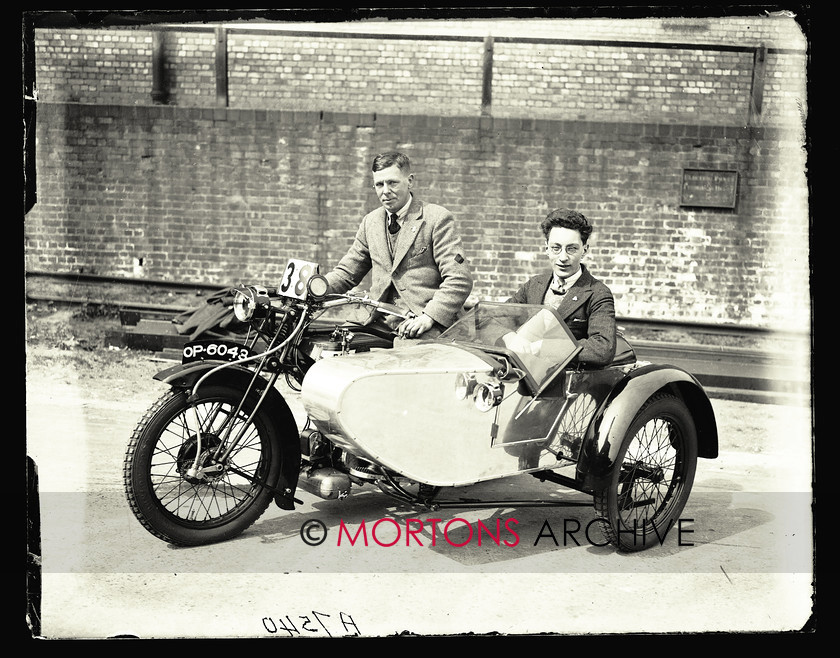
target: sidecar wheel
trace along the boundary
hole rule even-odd
[[[228,540],[242,533],[263,514],[273,499],[272,491],[252,480],[275,482],[281,468],[281,456],[277,441],[279,431],[261,409],[232,453],[222,472],[196,478],[189,470],[195,461],[197,443],[186,418],[189,411],[186,392],[173,389],[164,394],[144,415],[131,436],[124,462],[124,485],[129,504],[135,516],[151,534],[171,544],[182,546],[195,546]],[[232,437],[236,435],[254,404],[249,399],[236,417],[234,413],[241,398],[241,391],[225,386],[208,384],[200,390],[196,403],[202,430],[202,446],[198,464],[209,465],[208,454],[221,443],[225,423],[233,424]]]
[[[674,528],[689,496],[694,481],[697,459],[697,434],[691,414],[681,399],[669,394],[660,394],[650,398],[640,410],[629,427],[619,449],[615,467],[607,486],[595,492],[594,503],[600,526],[608,541],[623,551],[639,551],[661,543]]]

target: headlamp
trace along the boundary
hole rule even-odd
[[[246,286],[248,287],[236,288],[234,292],[233,309],[235,317],[242,322],[248,322],[256,315],[262,315],[262,313],[257,313],[258,309],[264,311],[270,303],[268,294],[265,288],[253,286]]]
[[[318,302],[326,296],[328,289],[328,284],[327,280],[323,275],[315,274],[310,277],[306,283],[309,296]]]
[[[457,375],[455,386],[455,399],[462,400],[466,399],[473,394],[476,384],[476,377],[472,374],[462,373]]]
[[[485,382],[475,387],[474,398],[474,402],[476,407],[479,411],[486,412],[501,403],[502,399],[502,393],[500,385],[496,382]]]

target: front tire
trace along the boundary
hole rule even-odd
[[[688,499],[695,477],[697,458],[697,435],[693,418],[683,401],[671,394],[658,394],[649,399],[637,414],[627,431],[620,446],[614,468],[607,485],[594,493],[594,503],[600,526],[608,541],[623,551],[638,551],[662,543],[677,521]]]
[[[240,390],[228,386],[208,384],[201,388],[193,405],[188,405],[186,391],[170,389],[141,418],[130,439],[124,462],[124,484],[129,504],[134,515],[151,534],[171,544],[182,546],[196,546],[228,540],[240,534],[254,523],[266,510],[273,498],[273,492],[261,483],[275,483],[281,471],[282,459],[278,441],[282,428],[275,427],[264,409],[260,410],[218,473],[208,472],[196,475],[191,469],[195,463],[197,442],[187,418],[195,405],[201,425],[201,449],[198,462],[200,467],[210,466],[212,455],[226,436],[235,437],[245,425],[245,420],[254,407],[254,400],[247,400],[239,414],[233,416],[243,394]],[[229,424],[233,431],[227,436],[224,432]]]

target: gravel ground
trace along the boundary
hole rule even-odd
[[[453,558],[424,551],[416,573],[331,574],[329,583],[318,573],[274,574],[225,573],[223,565],[234,549],[237,560],[258,565],[279,557],[272,529],[283,521],[273,509],[261,527],[235,544],[201,551],[209,573],[199,580],[178,572],[179,561],[187,557],[145,535],[127,516],[121,496],[122,445],[105,445],[95,429],[86,435],[87,449],[98,458],[82,464],[69,463],[80,450],[57,454],[51,435],[56,422],[71,423],[75,404],[103,411],[102,423],[122,422],[118,434],[127,436],[134,417],[164,390],[151,376],[167,365],[156,353],[105,346],[104,336],[121,327],[114,307],[94,304],[83,306],[38,302],[26,306],[27,414],[34,428],[43,482],[75,482],[89,496],[117,496],[114,509],[98,503],[89,513],[105,517],[88,519],[86,543],[71,554],[99,566],[142,557],[173,565],[171,573],[90,573],[46,573],[44,583],[46,632],[55,637],[103,637],[126,632],[145,637],[254,636],[264,627],[251,617],[278,614],[293,603],[301,609],[330,610],[344,604],[372,635],[396,633],[405,626],[390,626],[392,616],[415,632],[431,634],[468,629],[478,632],[513,628],[512,619],[539,631],[569,628],[586,633],[639,631],[641,622],[628,599],[659,591],[647,604],[646,629],[654,631],[799,630],[808,618],[811,596],[810,573],[763,573],[749,565],[737,567],[732,560],[761,560],[768,536],[781,547],[787,527],[770,524],[778,512],[749,503],[728,514],[705,502],[721,495],[727,499],[745,492],[808,491],[811,478],[810,409],[713,399],[721,437],[721,458],[705,464],[692,502],[702,515],[716,520],[719,540],[692,554],[710,562],[711,567],[679,561],[678,554],[644,559],[639,574],[619,573],[632,568],[621,555],[558,554],[556,566],[549,555],[539,556],[540,569],[558,570],[572,596],[564,596],[544,574],[494,574],[492,589],[478,596],[478,587],[488,579],[472,579],[469,574],[434,574],[436,560]],[[63,555],[75,531],[45,538],[45,548]],[[208,591],[224,592],[226,625],[220,628],[217,596],[206,596]],[[413,611],[408,617],[399,615],[399,607],[384,605],[394,594]],[[561,573],[574,556],[585,573]],[[547,605],[539,615],[531,604],[537,591]],[[438,593],[430,607],[426,592],[433,582]],[[51,420],[51,405],[70,416]],[[126,547],[126,529],[141,550]],[[454,595],[455,582],[462,583],[464,594]],[[479,600],[489,604],[477,613]],[[301,513],[312,513],[309,502]],[[655,571],[672,573],[667,579]]]

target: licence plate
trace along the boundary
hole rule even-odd
[[[207,360],[228,361],[235,361],[252,355],[254,353],[247,347],[231,341],[221,340],[202,340],[200,341],[192,341],[185,344],[182,351],[182,364],[190,363]]]

